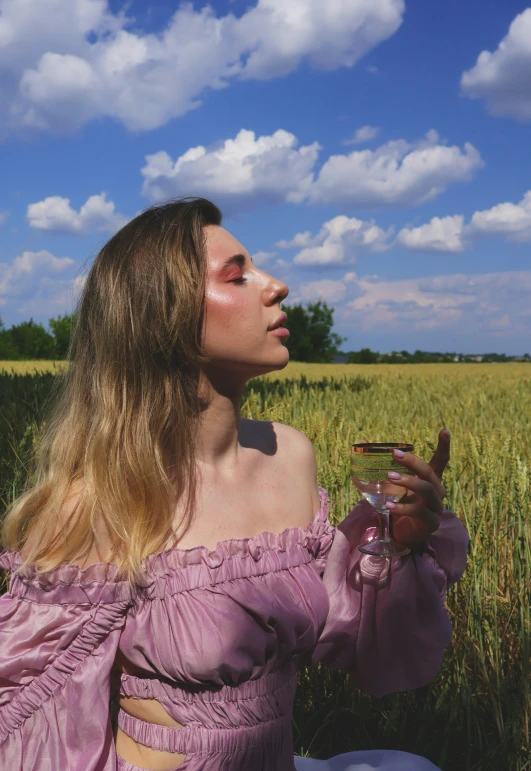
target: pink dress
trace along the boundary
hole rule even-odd
[[[374,695],[420,687],[435,677],[453,631],[444,605],[445,592],[465,570],[468,536],[456,515],[445,509],[439,530],[430,536],[427,551],[391,561],[360,554],[357,545],[375,535],[376,513],[365,500],[357,504],[338,528],[330,525],[328,493],[320,487],[320,506],[308,528],[291,527],[278,534],[264,532],[252,538],[221,541],[216,548],[170,549],[144,559],[146,585],[133,592],[126,581],[114,582],[115,564],[98,563],[84,569],[68,564],[39,575],[32,566],[19,575],[12,573],[21,562],[18,552],[0,552],[0,566],[12,572],[8,593],[0,596],[0,768],[12,771],[137,771],[141,768],[117,757],[113,735],[114,720],[132,739],[155,749],[187,754],[179,771],[349,771],[429,769],[437,768],[419,756],[390,752],[351,752],[321,761],[295,757],[290,724],[299,666],[320,663],[350,673],[359,687]],[[157,699],[182,728],[169,728],[138,720],[116,707],[116,695]],[[119,650],[139,669],[141,676],[125,675],[112,667]]]

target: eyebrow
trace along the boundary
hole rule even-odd
[[[246,256],[242,254],[235,254],[228,258],[222,265],[220,269],[222,271],[231,265],[236,264],[242,269],[246,261]],[[252,258],[250,258],[252,263],[254,264]]]

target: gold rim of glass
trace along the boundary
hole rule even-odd
[[[373,442],[368,443],[357,443],[351,445],[351,453],[354,457],[358,454],[366,455],[377,454],[391,454],[393,449],[400,449],[406,452],[412,452],[414,448],[413,444],[402,442],[395,443]]]

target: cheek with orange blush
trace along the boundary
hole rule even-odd
[[[212,289],[207,292],[205,300],[206,312],[206,323],[208,327],[229,329],[237,323],[238,318],[245,314],[247,304],[242,297],[239,297],[235,292],[223,291]]]

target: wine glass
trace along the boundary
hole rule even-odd
[[[397,471],[402,474],[414,475],[413,471],[395,461],[392,455],[392,450],[396,448],[409,453],[414,452],[414,445],[406,443],[377,442],[351,444],[352,466],[352,482],[378,513],[380,537],[358,547],[361,552],[375,556],[390,557],[406,555],[411,550],[393,539],[390,512],[385,506],[387,501],[395,502],[404,496],[406,489],[388,479],[388,471]]]

